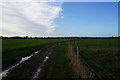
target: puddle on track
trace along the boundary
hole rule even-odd
[[[0,80],[3,78],[1,77],[6,77],[9,73],[9,71],[13,69],[19,65],[23,62],[29,59],[34,55],[40,52],[42,50],[39,50],[35,52],[29,56],[25,57],[24,57],[16,64],[5,70],[0,73]]]
[[[33,80],[37,80],[38,76],[39,78],[39,73],[41,72],[42,68],[45,64],[49,58],[49,57],[52,52],[49,52],[47,56],[45,57],[43,61],[34,74],[34,76],[30,79]]]

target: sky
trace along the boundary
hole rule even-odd
[[[63,2],[61,3],[57,2],[53,3],[47,2],[37,2],[38,0],[34,0],[35,2],[22,2],[18,3],[12,2],[8,2],[0,3],[2,10],[2,16],[0,16],[0,18],[3,18],[0,21],[0,25],[3,25],[0,28],[2,31],[2,36],[39,36],[37,37],[44,36],[79,36],[77,37],[86,36],[117,36],[118,34],[118,3],[116,2]],[[28,1],[30,0],[26,0]]]
[[[59,37],[59,35],[63,36],[61,35],[70,36],[68,35],[73,36],[117,36],[118,34],[118,3],[110,2],[67,2],[62,5],[63,11],[63,19],[56,19],[57,26],[54,32],[53,31],[53,35],[59,34],[58,35]]]

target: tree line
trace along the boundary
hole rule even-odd
[[[26,37],[16,36],[10,37],[0,36],[1,39],[109,39],[116,38],[120,38],[120,36],[116,37],[112,37],[114,36],[110,37],[34,37],[24,36]]]

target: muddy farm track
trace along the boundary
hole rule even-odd
[[[9,71],[9,72],[6,76],[1,79],[4,80],[16,80],[14,79],[20,80],[24,80],[22,79],[27,80],[40,80],[42,78],[46,79],[45,78],[47,74],[45,65],[47,65],[48,62],[52,54],[58,45],[60,45],[60,43],[53,43],[55,44],[51,44],[46,46],[37,52],[38,53],[34,55],[27,60],[23,61],[22,63],[15,67],[10,70]]]

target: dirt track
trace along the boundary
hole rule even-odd
[[[56,44],[51,44],[46,46],[42,48],[40,52],[36,54],[29,59],[25,61],[18,66],[13,69],[9,72],[8,76],[5,77],[1,80],[12,80],[16,79],[14,80],[18,79],[16,80],[22,80],[20,79],[24,80],[22,79],[27,80],[38,80],[42,78],[45,78],[47,74],[46,73],[45,65],[48,63],[48,59],[49,60],[51,55],[55,49],[59,44],[60,43],[54,43]]]

